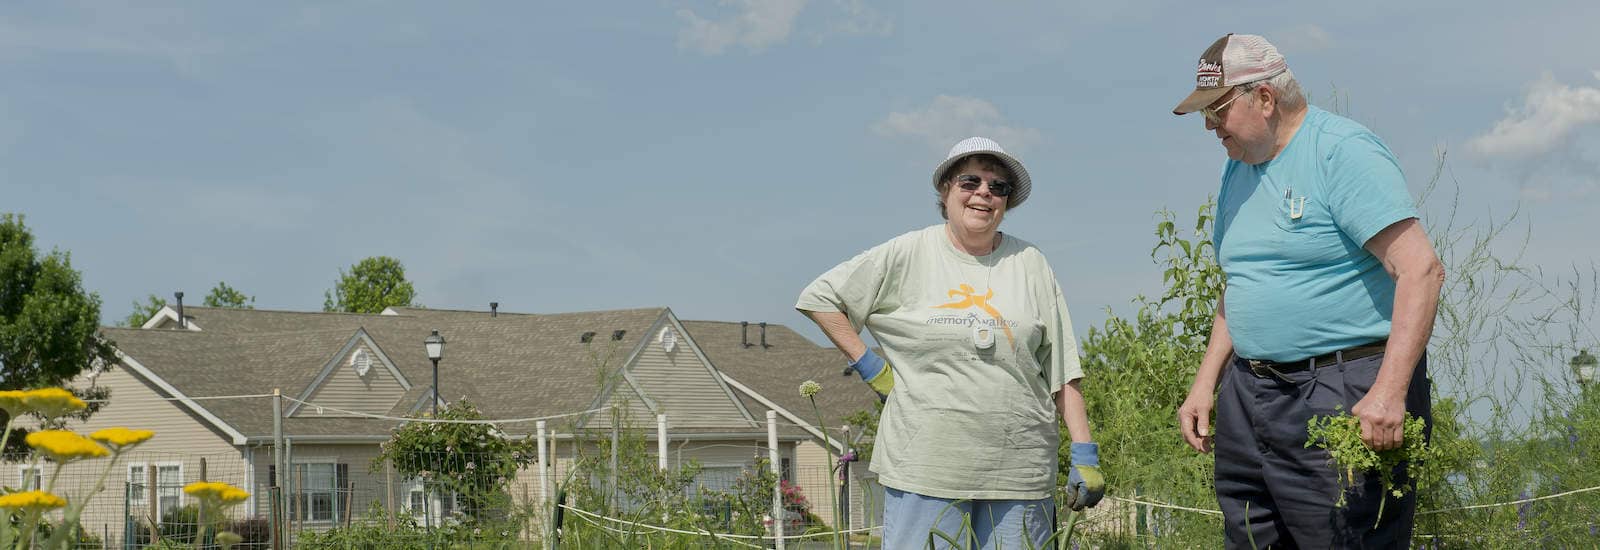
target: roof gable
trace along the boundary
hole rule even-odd
[[[286,416],[298,416],[306,402],[321,401],[319,394],[334,380],[350,380],[353,376],[359,379],[370,380],[370,385],[381,386],[372,393],[389,394],[402,394],[384,399],[385,403],[380,407],[357,407],[373,409],[359,412],[381,413],[392,409],[403,394],[413,386],[363,327],[357,329],[344,345],[323,366],[311,383],[302,390],[286,412]],[[348,371],[347,367],[351,367],[354,356],[363,353],[370,354],[370,369],[367,375],[359,375]],[[328,403],[332,406],[339,406],[345,403]]]
[[[751,430],[768,407],[747,396],[756,391],[789,409],[795,387],[787,379],[810,372],[839,372],[838,353],[803,342],[812,355],[795,372],[786,358],[775,383],[749,374],[768,368],[759,355],[794,350],[803,338],[774,324],[768,327],[769,348],[739,346],[738,324],[683,322],[665,307],[548,314],[520,314],[398,308],[384,315],[225,309],[197,307],[184,310],[205,331],[104,328],[104,332],[154,386],[171,388],[169,394],[194,396],[192,410],[203,411],[236,440],[270,436],[273,424],[272,399],[259,396],[279,387],[292,403],[284,428],[298,437],[375,436],[385,434],[408,415],[428,411],[433,405],[431,366],[421,342],[435,328],[449,340],[438,371],[441,393],[451,402],[468,398],[488,417],[502,419],[548,418],[585,412],[627,396],[647,411],[665,413],[674,426],[694,430]],[[397,389],[391,407],[353,407],[328,401],[328,389],[347,368],[352,347],[373,350],[373,370],[393,379]],[[720,373],[725,362],[735,370],[732,377],[752,388],[748,391],[732,388]],[[817,402],[833,417],[834,382]],[[517,435],[532,431],[533,423],[513,423],[505,427]],[[615,376],[603,377],[587,364],[612,367]],[[338,414],[306,415],[306,407],[320,406]],[[873,397],[858,383],[838,390],[861,390],[869,407]],[[673,335],[673,350],[667,350],[664,333]],[[581,334],[596,333],[589,343],[582,343]]]
[[[170,306],[164,306],[159,310],[139,328],[146,329],[178,329],[180,328],[192,331],[202,331],[201,327],[193,322],[192,316],[187,315],[183,316],[190,322],[183,323],[181,328],[177,311]]]
[[[875,393],[853,376],[840,376],[846,361],[836,348],[820,346],[784,325],[768,323],[763,331],[760,325],[717,321],[682,321],[683,325],[695,336],[695,341],[715,367],[740,394],[751,409],[775,410],[816,437],[821,437],[821,430],[816,427],[817,419],[810,413],[811,401],[798,393],[799,386],[806,381],[819,382],[824,389],[814,397],[817,407],[830,425],[841,423],[846,415],[859,411],[872,411],[878,402]],[[836,438],[830,438],[831,443],[837,444]]]
[[[587,409],[601,409],[580,420],[580,425],[608,420],[607,406],[627,402],[617,394],[623,388],[637,396],[646,410],[651,414],[666,414],[673,425],[683,427],[755,427],[754,418],[734,392],[723,380],[670,309],[666,307],[616,367],[608,372],[601,390]]]

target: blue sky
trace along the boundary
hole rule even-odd
[[[1600,2],[1307,2],[898,3],[857,0],[687,1],[520,3],[33,3],[0,8],[0,209],[23,213],[42,245],[67,250],[113,323],[145,296],[183,290],[196,302],[219,280],[257,297],[257,307],[316,311],[339,270],[373,254],[400,257],[426,306],[543,312],[670,305],[681,318],[778,322],[821,336],[790,308],[801,286],[830,266],[897,234],[937,222],[928,174],[954,140],[974,134],[993,136],[1027,162],[1036,184],[1028,204],[1007,216],[1003,229],[1039,245],[1052,260],[1081,333],[1138,294],[1159,292],[1160,275],[1149,259],[1155,210],[1169,206],[1186,218],[1215,189],[1224,152],[1196,117],[1174,117],[1168,111],[1191,88],[1198,53],[1224,32],[1261,33],[1277,44],[1317,104],[1338,90],[1355,118],[1376,130],[1400,157],[1416,191],[1432,173],[1435,151],[1446,147],[1467,215],[1486,219],[1518,208],[1534,226],[1526,260],[1557,270],[1594,261],[1600,185]]]

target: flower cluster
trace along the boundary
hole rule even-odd
[[[789,507],[796,507],[805,510],[810,510],[810,504],[799,485],[792,483],[787,480],[780,481],[780,491],[782,495],[784,504]]]
[[[45,517],[48,511],[64,508],[58,517],[61,525],[76,525],[88,499],[104,490],[106,479],[115,467],[122,452],[152,438],[155,432],[118,427],[100,430],[88,437],[66,430],[46,429],[26,434],[25,443],[34,449],[35,456],[48,458],[56,463],[56,470],[46,491],[33,490],[0,495],[0,508],[11,521],[0,523],[0,548],[66,548],[73,529],[39,530],[42,521],[56,521]],[[0,441],[0,448],[9,442],[17,418],[28,413],[44,418],[47,426],[61,418],[87,409],[87,404],[66,389],[57,387],[23,391],[13,390],[0,391],[0,407],[8,416]],[[98,480],[86,494],[75,496],[72,502],[59,495],[51,493],[57,477],[69,462],[112,456],[101,472]]]
[[[114,427],[97,431],[91,434],[90,438],[112,447],[112,449],[119,452],[148,440],[154,436],[154,432],[149,430],[138,430],[121,427]]]
[[[0,508],[7,509],[52,509],[64,507],[67,503],[62,497],[43,491],[36,490],[32,491],[20,492],[0,496]]]
[[[89,439],[70,431],[60,430],[45,430],[28,434],[25,441],[31,447],[59,463],[64,463],[80,459],[106,456],[110,454],[106,448]]]
[[[52,419],[81,411],[87,408],[87,404],[67,390],[60,388],[45,388],[24,392],[22,397],[23,407],[48,419]]]
[[[197,481],[184,486],[184,492],[199,499],[208,504],[228,506],[240,503],[248,498],[249,493],[227,483],[219,482]]]
[[[822,388],[820,384],[812,380],[806,380],[799,388],[800,394],[804,397],[810,398],[820,392]]]
[[[22,391],[14,390],[0,391],[0,407],[12,416],[28,412],[35,412],[47,418],[51,419],[84,410],[88,405],[67,390],[60,388],[45,388],[34,390]]]
[[[0,391],[0,409],[3,409],[12,416],[16,416],[19,412],[23,412],[25,391],[11,390]]]

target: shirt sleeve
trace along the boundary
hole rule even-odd
[[[1213,249],[1220,249],[1224,237],[1231,222],[1231,213],[1226,206],[1229,204],[1229,181],[1232,173],[1238,163],[1231,160],[1224,164],[1220,181],[1219,190],[1215,204],[1212,233]]]
[[[1050,304],[1042,309],[1044,332],[1040,347],[1035,350],[1035,360],[1046,370],[1048,387],[1053,393],[1068,383],[1084,376],[1074,331],[1069,312],[1059,285],[1055,280],[1053,272],[1047,269],[1046,273],[1050,278],[1051,294],[1042,298],[1043,302]]]
[[[1396,222],[1419,217],[1407,189],[1403,174],[1394,156],[1376,136],[1370,133],[1363,133],[1344,139],[1332,148],[1326,159],[1328,187],[1325,191],[1333,221],[1338,228],[1355,242],[1364,246],[1369,239]]]
[[[832,268],[807,285],[802,291],[794,308],[801,311],[828,312],[841,312],[845,314],[855,331],[859,331],[864,327],[867,317],[882,307],[886,282],[890,276],[891,263],[890,259],[893,241],[870,249]]]

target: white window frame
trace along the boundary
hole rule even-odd
[[[745,472],[753,469],[749,463],[714,463],[703,465],[690,486],[685,488],[686,491],[692,491],[699,487],[707,486],[709,481],[717,481],[718,485],[715,490],[731,490],[736,479]],[[704,476],[709,473],[719,474],[709,478]]]
[[[415,478],[411,478],[406,481],[405,490],[405,503],[406,509],[413,519],[420,524],[429,524],[435,526],[441,526],[442,522],[449,518],[459,505],[458,499],[453,493],[446,495],[444,491],[436,490],[432,495],[428,495],[423,481]],[[420,509],[412,507],[413,495],[423,495],[424,507]]]
[[[147,499],[146,491],[150,489],[146,484],[148,480],[149,464],[145,463],[128,463],[126,480],[129,488],[126,494],[129,501],[135,506],[142,505]],[[133,472],[137,469],[138,473]]]
[[[183,490],[183,476],[184,464],[180,461],[149,462],[149,466],[156,471],[156,484],[150,489],[155,491],[157,508],[156,515],[158,519],[170,510],[162,505],[162,500],[165,496],[163,491],[169,491],[175,498],[175,504],[172,509],[181,509],[185,504],[185,494]],[[161,473],[163,469],[176,467],[176,482],[170,487],[163,486]]]
[[[18,488],[21,490],[43,490],[43,465],[24,464],[18,466]],[[28,476],[32,472],[32,479]]]
[[[340,491],[338,485],[338,459],[329,457],[294,460],[290,471],[291,475],[297,474],[300,468],[305,467],[307,475],[299,477],[292,477],[288,479],[295,492],[295,499],[304,496],[304,506],[299,507],[297,512],[304,517],[296,517],[294,520],[316,525],[334,523],[339,519],[340,501]],[[312,511],[312,491],[308,491],[304,483],[304,477],[310,477],[310,466],[324,466],[330,467],[330,478],[329,485],[326,491],[330,496],[330,504],[329,517],[325,519],[316,519]],[[318,490],[319,494],[325,491]],[[300,504],[296,500],[295,505]]]

